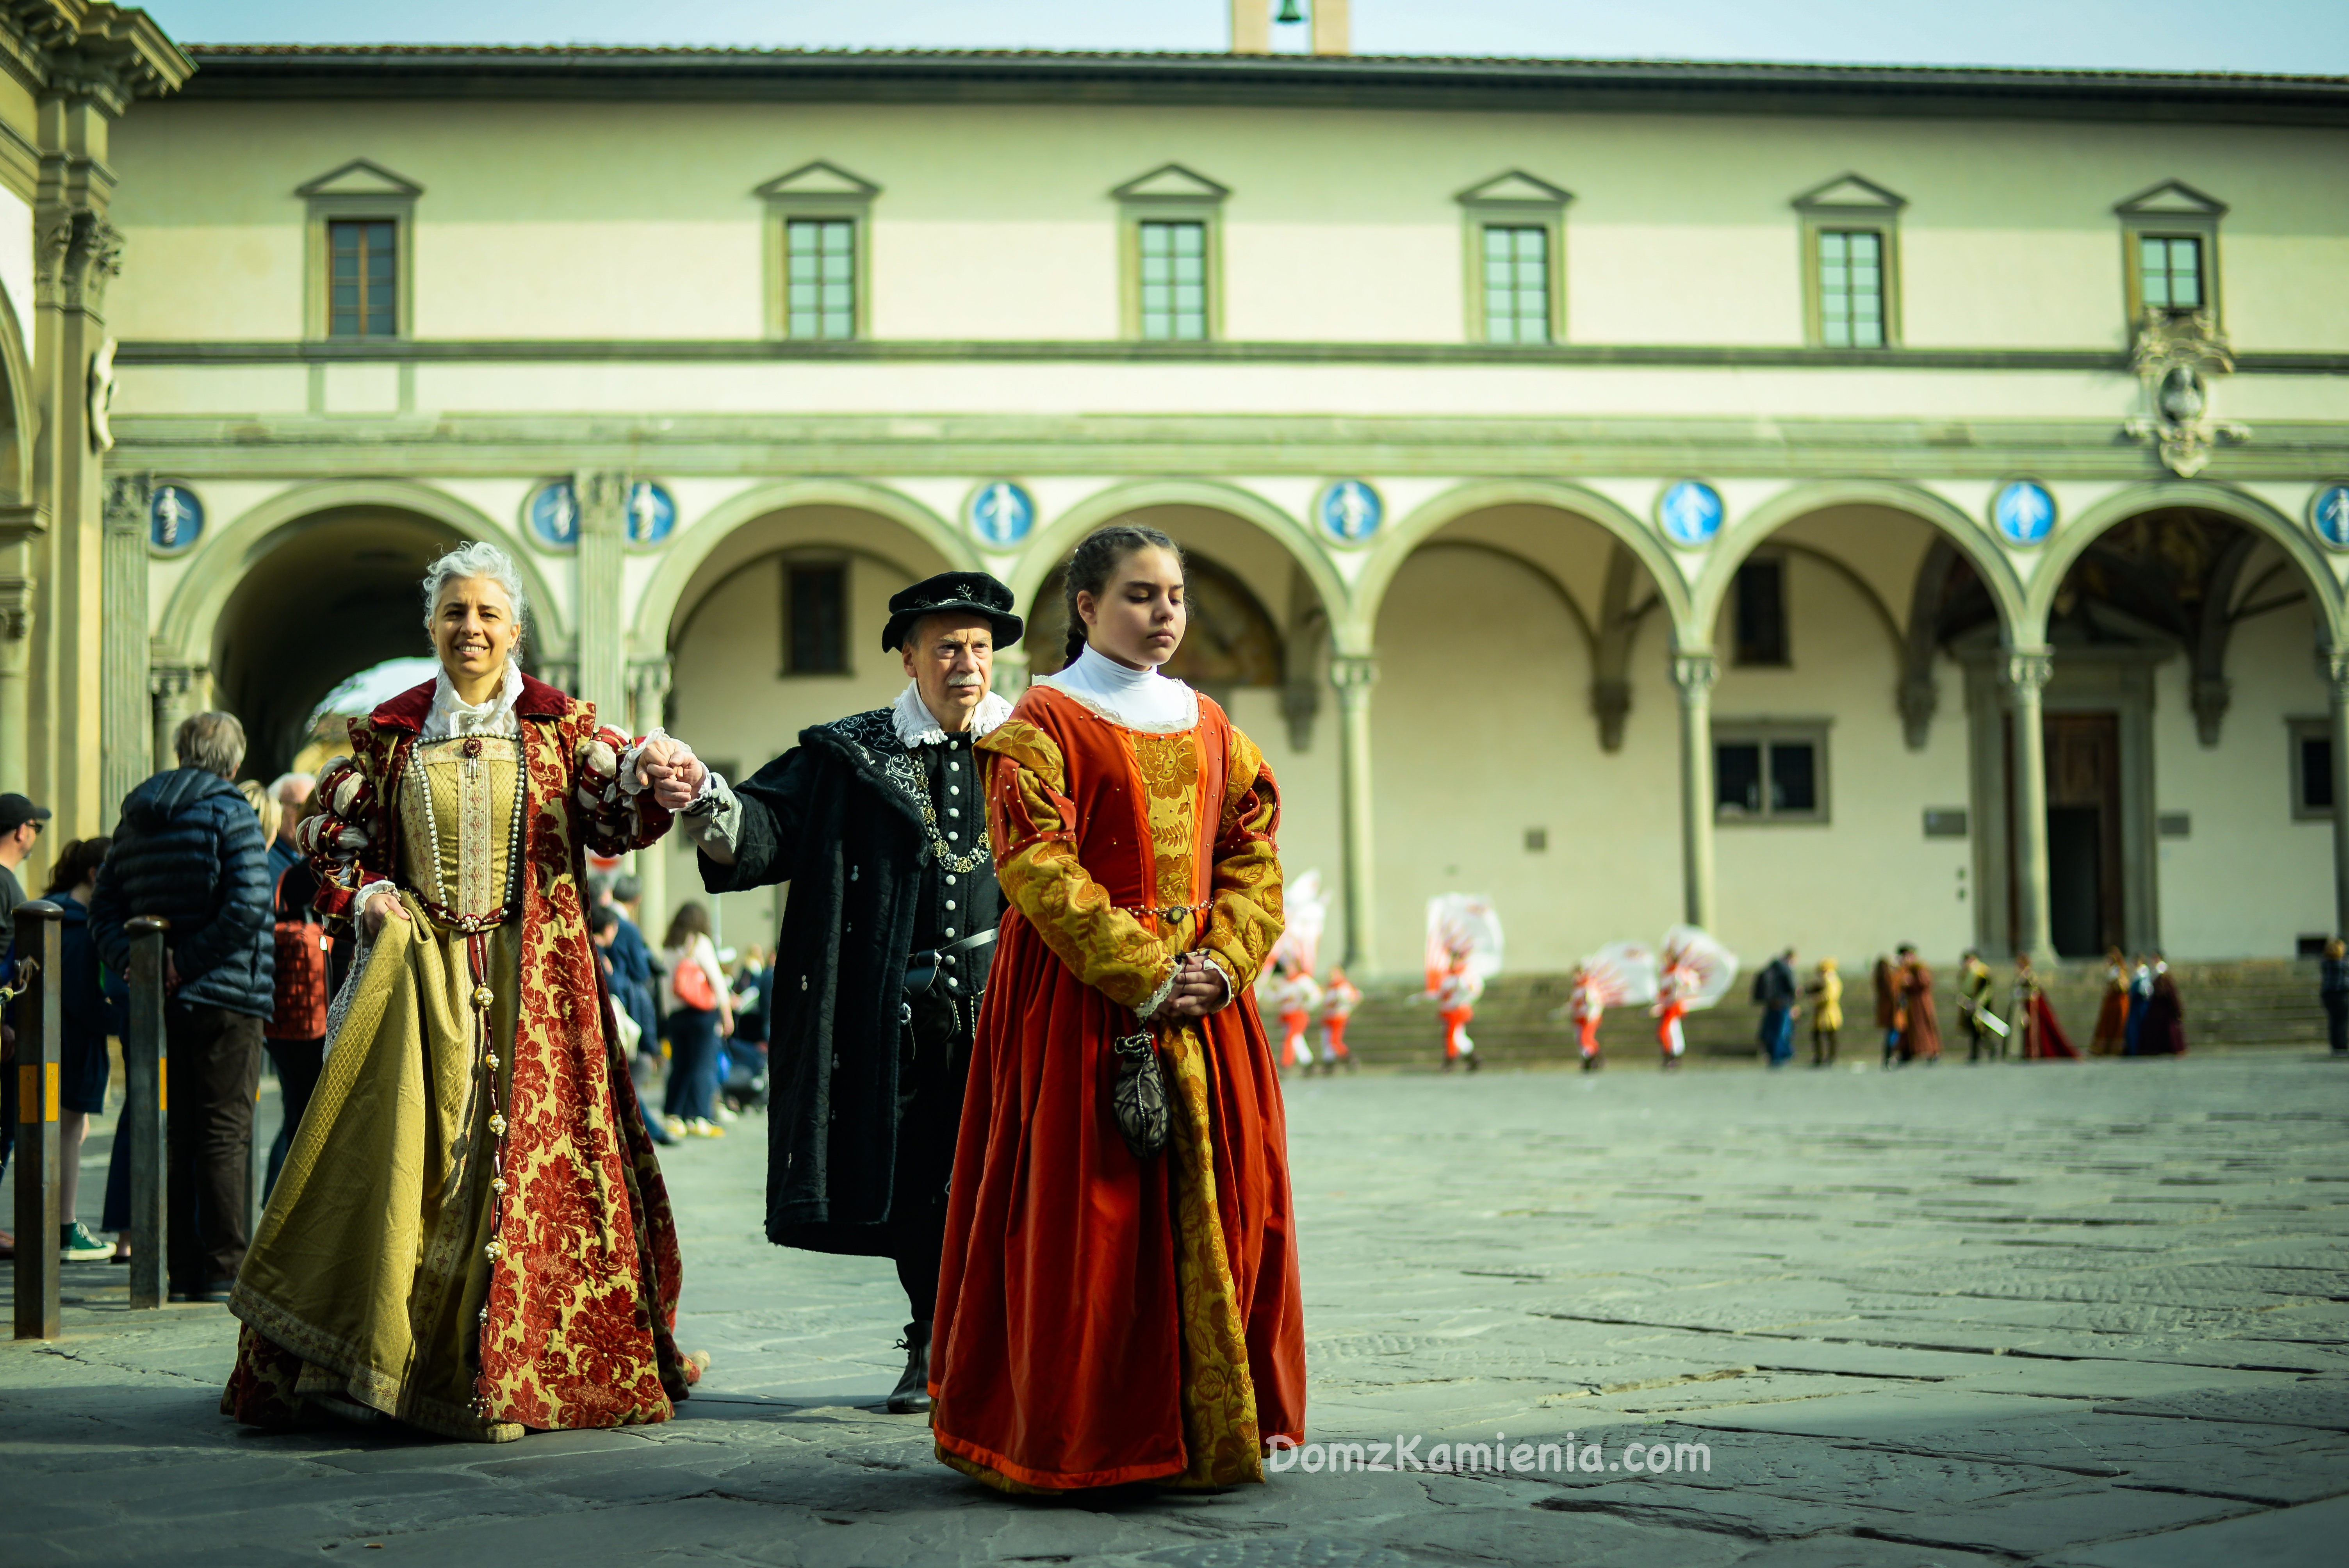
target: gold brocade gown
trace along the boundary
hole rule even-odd
[[[506,738],[468,737],[418,743],[397,800],[398,892],[409,919],[388,918],[336,1006],[323,1072],[238,1281],[239,1316],[304,1360],[295,1391],[364,1407],[447,1436],[497,1441],[523,1436],[521,1425],[482,1419],[474,1398],[496,1226],[492,1195],[511,1088],[520,977],[520,927],[512,874],[522,810],[519,742]],[[481,981],[463,918],[492,914],[503,905],[509,916],[480,935]]]

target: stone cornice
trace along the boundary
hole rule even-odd
[[[1912,419],[1257,416],[741,416],[453,415],[406,418],[115,415],[109,471],[152,471],[187,477],[309,477],[360,471],[413,476],[533,475],[608,464],[672,476],[1024,473],[1268,475],[1369,472],[1387,476],[1548,478],[1700,472],[1715,479],[1790,477],[1994,480],[2022,471],[2054,479],[2167,479],[2167,470],[2147,449],[2116,440],[2116,420],[1924,421]],[[2349,426],[2265,420],[2254,443],[2220,449],[2203,477],[2216,480],[2311,480],[2349,470]]]
[[[528,339],[352,342],[284,340],[150,340],[125,341],[117,356],[120,365],[330,364],[343,362],[483,363],[780,361],[1335,363],[1418,365],[1967,370],[2132,373],[2127,348],[1934,348],[1839,349],[1795,346],[1583,344],[1537,346],[1430,343],[1044,341]],[[2335,375],[2349,371],[2349,353],[2271,352],[2237,355],[2235,375]]]
[[[1109,101],[1478,109],[1504,112],[1720,112],[1888,117],[2148,120],[2323,125],[2349,125],[2349,77],[1655,61],[1014,51],[833,51],[674,48],[194,46],[190,52],[204,67],[192,93],[209,98],[602,98],[694,100]]]
[[[94,99],[118,115],[136,98],[160,96],[180,89],[196,71],[195,62],[174,44],[143,10],[95,0],[0,0],[0,49],[29,83],[44,93]]]

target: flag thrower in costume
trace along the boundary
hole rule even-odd
[[[1447,1071],[1456,1060],[1466,1058],[1470,1071],[1475,1069],[1474,1043],[1465,1031],[1486,977],[1501,971],[1504,948],[1501,924],[1488,897],[1451,892],[1430,900],[1427,913],[1427,995],[1437,1002],[1439,1016],[1445,1026],[1443,1064]]]
[[[1616,943],[1583,958],[1578,967],[1566,1012],[1576,1026],[1580,1054],[1587,1068],[1595,1065],[1600,1053],[1596,1034],[1608,1006],[1639,1006],[1655,1003],[1658,994],[1658,963],[1652,951],[1639,944]]]
[[[1344,1038],[1348,1020],[1361,998],[1361,993],[1349,981],[1341,969],[1333,968],[1322,995],[1319,1011],[1322,1055],[1321,1063],[1325,1074],[1333,1074],[1341,1061],[1350,1072],[1356,1065]]]
[[[1739,970],[1739,959],[1709,934],[1691,925],[1677,925],[1667,931],[1661,945],[1657,1001],[1651,1010],[1659,1019],[1658,1040],[1666,1066],[1675,1065],[1686,1049],[1682,1020],[1687,1013],[1713,1006],[1728,992]]]
[[[1258,986],[1258,1010],[1277,1016],[1283,1030],[1277,1057],[1280,1068],[1301,1067],[1309,1068],[1313,1057],[1305,1035],[1321,999],[1321,989],[1309,974],[1291,967],[1291,961],[1284,958]]]
[[[1327,922],[1328,903],[1318,870],[1309,870],[1292,882],[1285,905],[1286,924],[1268,955],[1269,977],[1259,991],[1259,1008],[1277,1016],[1283,1029],[1278,1061],[1283,1069],[1292,1067],[1310,1068],[1313,1055],[1305,1037],[1321,1001],[1321,989],[1312,977],[1318,964],[1318,944]]]

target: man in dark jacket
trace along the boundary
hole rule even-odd
[[[247,1185],[264,1022],[274,1007],[274,948],[266,845],[258,818],[230,780],[241,766],[246,743],[233,715],[209,711],[183,722],[174,738],[181,767],[152,777],[127,796],[111,854],[92,902],[89,927],[103,959],[119,973],[129,973],[128,920],[144,914],[170,922],[165,942],[169,1231],[167,1267],[172,1300],[212,1300],[233,1281],[248,1243]]]
[[[899,654],[909,683],[893,705],[802,731],[799,746],[736,789],[688,759],[677,769],[671,789],[698,792],[680,820],[698,844],[704,886],[713,893],[792,882],[770,990],[769,1238],[784,1246],[893,1258],[910,1303],[906,1368],[888,1403],[894,1412],[926,1411],[927,1352],[944,1236],[945,1202],[978,1003],[1001,904],[987,834],[983,789],[971,742],[1008,717],[1010,706],[989,690],[993,651],[1022,635],[1009,588],[985,573],[956,571],[929,579],[892,597],[883,645]]]
[[[1760,1041],[1771,1068],[1784,1067],[1793,1055],[1793,1025],[1798,990],[1794,970],[1795,951],[1791,948],[1774,957],[1756,975],[1753,987],[1753,999],[1764,1006],[1760,1027]]]

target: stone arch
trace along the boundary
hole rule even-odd
[[[310,518],[354,507],[405,511],[442,525],[464,538],[497,543],[512,557],[532,603],[531,651],[535,659],[562,658],[569,649],[569,631],[538,559],[512,534],[466,501],[428,486],[398,480],[331,480],[293,488],[255,504],[210,541],[200,542],[160,622],[158,640],[171,659],[194,665],[207,663],[216,619],[254,567]]]
[[[1164,506],[1185,506],[1220,512],[1253,526],[1278,542],[1312,585],[1329,620],[1333,638],[1341,651],[1354,651],[1342,640],[1352,602],[1330,558],[1316,547],[1301,525],[1271,502],[1240,487],[1206,480],[1159,480],[1116,485],[1084,499],[1038,530],[1023,550],[1009,579],[1016,603],[1027,604],[1079,540],[1091,531],[1130,512]]]
[[[667,652],[676,620],[698,570],[740,528],[777,512],[810,507],[829,506],[868,512],[900,525],[943,557],[952,569],[979,569],[984,565],[974,544],[966,534],[923,504],[895,490],[847,480],[801,480],[760,486],[723,501],[678,535],[662,554],[652,578],[638,599],[629,639],[635,655],[652,658]]]
[[[5,430],[0,430],[0,506],[21,506],[27,502],[33,464],[32,445],[35,424],[26,400],[32,379],[29,349],[14,301],[0,289],[0,380],[5,380],[0,390],[0,418],[5,420]]]
[[[1899,511],[1929,525],[1963,554],[1984,583],[2000,614],[2002,628],[2016,637],[2025,623],[2026,591],[2015,566],[1985,531],[1951,503],[1921,488],[1890,481],[1850,480],[1803,484],[1789,488],[1734,521],[1706,556],[1692,589],[1690,624],[1699,641],[1707,643],[1727,592],[1744,559],[1779,530],[1802,517],[1837,507],[1865,505]]]
[[[1378,545],[1355,585],[1357,617],[1366,638],[1399,572],[1418,546],[1447,525],[1473,513],[1512,505],[1542,507],[1571,514],[1600,527],[1629,552],[1654,583],[1677,634],[1688,624],[1688,586],[1679,563],[1657,533],[1612,500],[1583,487],[1554,480],[1505,480],[1464,484],[1433,499],[1402,520]]]
[[[2300,526],[2262,500],[2229,486],[2208,481],[2176,480],[2137,484],[2104,499],[2062,527],[2045,547],[2045,556],[2033,578],[2021,624],[2031,631],[2030,642],[2041,642],[2058,591],[2068,571],[2107,530],[2141,513],[2169,508],[2190,508],[2226,516],[2270,540],[2302,573],[2329,640],[2336,646],[2349,640],[2349,614],[2344,614],[2342,588],[2325,554]]]

